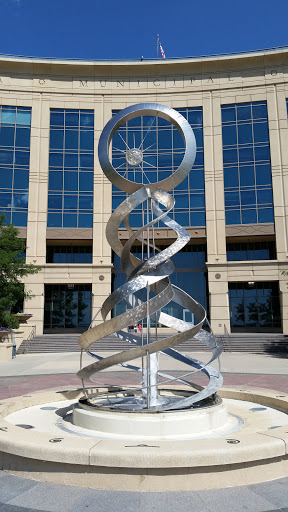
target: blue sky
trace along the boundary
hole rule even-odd
[[[158,33],[167,58],[182,57],[234,52],[288,45],[287,21],[288,9],[288,0],[242,0],[237,2],[232,0],[204,0],[196,2],[189,0],[144,0],[140,2],[136,0],[80,0],[0,0],[0,53],[29,56],[97,59],[121,59],[156,58],[156,38]]]

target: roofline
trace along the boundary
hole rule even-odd
[[[98,64],[110,66],[113,64],[127,66],[133,64],[149,65],[153,64],[166,65],[170,63],[183,64],[194,62],[226,60],[254,57],[282,53],[288,53],[288,46],[283,46],[279,47],[274,47],[266,49],[217,54],[206,55],[186,57],[176,57],[163,59],[161,58],[147,58],[142,57],[138,59],[94,59],[90,60],[73,58],[40,57],[16,55],[4,54],[0,54],[0,61],[10,62],[33,63],[45,64],[45,63],[62,65],[69,64],[86,65],[84,66]]]

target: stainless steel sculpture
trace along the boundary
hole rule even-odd
[[[113,185],[130,194],[112,214],[107,224],[106,233],[107,239],[113,251],[120,257],[122,268],[126,275],[126,282],[112,293],[105,301],[100,311],[103,321],[80,336],[79,341],[81,349],[98,360],[79,371],[78,375],[82,380],[87,401],[95,407],[103,407],[124,410],[138,410],[163,411],[190,408],[215,394],[222,384],[222,374],[210,364],[220,356],[222,350],[212,333],[202,327],[207,322],[205,309],[189,295],[171,283],[169,277],[175,269],[170,258],[185,246],[190,240],[190,234],[168,215],[175,203],[174,198],[167,193],[182,182],[191,170],[196,156],[196,144],[193,131],[184,117],[175,110],[159,104],[145,103],[128,107],[116,114],[104,128],[99,141],[99,160],[104,173]],[[154,116],[165,119],[174,125],[180,133],[185,143],[185,152],[180,166],[167,178],[159,182],[146,184],[136,183],[120,175],[110,161],[110,144],[113,136],[124,123],[138,116]],[[92,378],[93,374],[115,365],[142,372],[142,384],[139,390],[130,388],[126,390],[123,397],[123,390],[101,396],[94,400],[86,392],[85,381],[94,382]],[[90,350],[91,345],[106,336],[113,334],[135,346],[135,348],[102,358]],[[213,352],[210,360],[205,364],[174,349],[175,346],[188,340],[193,337],[201,341]],[[176,378],[159,371],[157,357],[159,351],[188,365],[189,369],[182,377]],[[162,251],[154,245],[153,226],[160,221],[177,234],[177,240]],[[171,316],[161,311],[171,301],[190,311],[198,321],[195,325]],[[138,147],[126,147],[124,153],[127,166],[133,168],[143,165],[144,150],[144,139]],[[175,380],[191,387],[191,392],[179,397],[157,392],[160,385]],[[178,333],[165,338],[152,341],[150,324],[152,317],[155,322],[176,329]],[[132,211],[141,205],[146,219],[144,225],[135,231],[129,225],[129,216]],[[208,385],[204,387],[188,382],[187,377],[196,372],[203,372],[209,379]],[[140,240],[146,246],[147,258],[142,260],[134,256],[131,251],[136,240]],[[143,323],[144,318],[147,323],[146,333],[139,335],[123,331],[131,324]],[[127,303],[128,309],[114,318],[107,319],[114,306],[123,300]],[[118,231],[122,221],[131,236],[123,247],[118,235]],[[127,363],[137,358],[142,358],[142,368]]]

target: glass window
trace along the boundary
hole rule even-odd
[[[222,121],[223,125],[225,123],[235,122],[236,120],[236,111],[235,106],[223,106],[222,109]]]
[[[238,144],[245,144],[252,143],[253,139],[252,134],[252,124],[248,123],[250,124],[239,124],[237,128],[238,134]],[[237,142],[234,143],[237,144]]]
[[[13,171],[13,169],[5,168],[0,168],[0,190],[3,189],[12,189]]]
[[[63,216],[63,227],[72,228],[76,228],[77,226],[77,214],[71,214],[73,213],[68,214],[64,213]]]
[[[78,172],[72,171],[64,171],[64,190],[67,191],[77,191],[78,189]]]
[[[16,146],[18,147],[29,148],[30,146],[30,128],[26,128],[18,127],[16,129]]]
[[[74,126],[78,128],[79,126],[79,111],[72,111],[66,110],[65,113],[65,127],[70,127]]]
[[[29,171],[25,169],[19,169],[15,168],[14,171],[14,189],[24,189],[28,190],[29,184]]]
[[[59,191],[63,189],[63,171],[50,171],[49,174],[49,190],[52,191]]]
[[[52,129],[50,131],[50,148],[53,149],[59,149],[59,150],[63,149],[64,139],[64,130],[60,130]]]
[[[10,107],[2,107],[1,118],[1,124],[11,124],[15,125],[16,113],[16,108]]]
[[[64,111],[59,109],[52,109],[50,113],[50,126],[64,127]]]
[[[53,206],[56,200],[51,198],[48,202],[48,227],[91,227],[93,216],[93,197],[81,194],[85,192],[93,192],[94,145],[94,114],[93,110],[51,109],[50,116],[50,144],[49,167],[49,197],[55,197],[53,191],[59,191],[64,194],[61,206],[59,197],[57,201],[58,206]],[[56,217],[53,208],[59,209]]]
[[[23,110],[19,108],[18,108],[17,112],[17,116],[16,121],[17,125],[20,125],[31,126],[31,110]]]
[[[252,209],[254,208],[246,209],[242,208],[241,210],[242,220],[242,224],[250,224],[257,223],[257,213],[256,208]]]
[[[65,132],[65,149],[73,149],[78,150],[79,143],[78,141],[79,135],[79,131],[77,130],[70,130],[66,129]]]
[[[240,209],[234,210],[230,210],[226,209],[225,215],[226,219],[226,223],[227,225],[240,224],[241,222],[240,213]]]
[[[17,165],[29,166],[30,152],[28,151],[17,151],[16,149],[15,154],[14,163]]]
[[[256,260],[272,260],[276,259],[276,246],[275,241],[264,241],[262,242],[243,242],[227,243],[227,261]]]
[[[0,106],[0,192],[1,198],[0,213],[4,213],[7,222],[13,223],[17,226],[25,226],[27,222],[28,198],[29,176],[30,142],[31,108],[13,107]]]
[[[82,172],[80,173],[79,174],[79,190],[82,191],[89,191],[93,192],[93,172]]]
[[[8,126],[2,126],[0,130],[0,146],[10,146],[14,147],[15,129],[14,127]]]
[[[91,322],[92,308],[92,284],[87,284],[73,285],[73,289],[68,286],[70,285],[56,284],[51,285],[45,285],[45,299],[44,322],[44,329],[54,329],[73,328],[87,330]]]
[[[253,123],[254,141],[255,143],[268,142],[269,142],[269,135],[268,128],[268,124],[266,121],[265,123],[261,122],[262,123]]]
[[[47,246],[46,257],[46,263],[73,263],[75,264],[80,263],[92,263],[92,246],[81,246],[74,245],[72,246]]]
[[[280,332],[281,328],[279,291],[279,287],[278,282],[255,282],[252,286],[247,283],[229,283],[230,320],[232,332]]]
[[[48,209],[52,209],[61,210],[62,208],[62,195],[57,195],[49,194],[48,197]]]
[[[224,177],[226,224],[232,224],[263,223],[265,218],[273,222],[273,209],[272,184],[270,162],[270,153],[267,110],[266,102],[256,102],[222,106],[222,128],[223,150]],[[264,204],[269,209],[269,213],[261,211]],[[237,140],[234,139],[237,129]],[[266,185],[264,193],[262,185]]]

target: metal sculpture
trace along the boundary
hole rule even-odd
[[[151,103],[145,103],[131,106],[117,113],[104,127],[99,142],[99,159],[103,172],[113,185],[130,194],[112,214],[107,224],[106,233],[107,239],[113,251],[120,257],[122,268],[126,275],[126,282],[112,293],[105,301],[100,311],[103,322],[91,328],[80,336],[79,341],[80,348],[98,361],[78,371],[78,375],[82,380],[87,401],[95,406],[124,410],[137,410],[164,411],[190,408],[215,394],[222,384],[221,372],[210,365],[223,351],[213,334],[202,327],[207,322],[205,309],[184,291],[171,284],[169,277],[175,269],[170,258],[183,248],[190,240],[190,234],[168,215],[175,203],[174,198],[167,193],[182,182],[191,170],[196,156],[196,143],[193,131],[186,119],[177,111],[162,105]],[[172,123],[180,133],[185,143],[185,152],[180,166],[167,179],[154,183],[144,184],[134,182],[119,174],[112,164],[109,156],[112,137],[123,124],[138,116],[157,116]],[[94,382],[92,378],[93,374],[116,365],[142,372],[142,384],[139,392],[130,389],[130,394],[117,392],[93,400],[88,396],[85,386],[85,381]],[[90,350],[91,345],[111,333],[137,347],[103,358]],[[188,340],[193,337],[201,341],[213,352],[209,362],[205,364],[172,348]],[[157,352],[161,352],[193,368],[180,377],[176,378],[159,371],[157,361]],[[162,251],[149,239],[154,225],[160,221],[177,234],[177,240]],[[195,325],[173,317],[160,310],[172,301],[190,311],[198,321]],[[192,387],[191,392],[183,396],[172,396],[158,392],[158,385],[176,380]],[[127,144],[124,153],[127,165],[133,168],[142,164],[144,157],[144,139],[139,147],[130,148]],[[152,341],[150,323],[152,317],[156,323],[175,329],[179,332],[165,338]],[[147,220],[140,229],[132,230],[129,221],[129,214],[141,204]],[[208,385],[203,387],[192,383],[185,378],[196,372],[203,372],[209,379]],[[132,254],[132,245],[139,239],[146,245],[147,259],[140,259]],[[147,323],[146,334],[137,335],[124,331],[129,325],[142,322],[145,318]],[[114,317],[107,319],[115,305],[124,300],[128,303],[128,310]],[[124,246],[117,235],[122,221],[131,236]],[[137,358],[142,358],[142,368],[127,363]],[[138,294],[145,289],[145,297]]]

